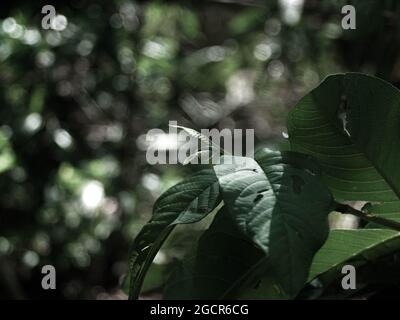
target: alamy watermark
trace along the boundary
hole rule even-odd
[[[344,265],[342,268],[341,273],[345,275],[342,279],[341,284],[342,288],[345,290],[355,290],[356,288],[356,270],[354,266],[352,265]]]
[[[41,14],[45,14],[42,19],[41,21],[41,25],[44,30],[49,30],[49,29],[57,31],[61,31],[65,29],[67,26],[68,22],[67,18],[63,15],[59,14],[56,13],[56,8],[52,5],[44,5],[41,10]]]
[[[344,30],[354,29],[352,30],[356,29],[356,10],[354,6],[350,5],[346,5],[342,7],[341,13],[346,15],[342,18],[341,25]]]
[[[46,276],[43,276],[41,283],[42,288],[45,290],[47,290],[52,289],[52,290],[56,289],[56,270],[54,266],[50,265],[44,265],[41,270],[41,273],[45,275]]]
[[[148,131],[145,138],[147,147],[146,156],[147,162],[152,165],[159,164],[220,164],[222,159],[222,155],[229,156],[224,158],[224,163],[230,163],[240,161],[241,157],[254,158],[254,129],[224,129],[220,130],[216,129],[203,129],[199,132],[185,127],[178,126],[176,121],[170,121],[168,134],[160,129],[153,129]]]

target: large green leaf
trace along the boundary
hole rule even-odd
[[[397,251],[400,244],[400,233],[392,230],[378,229],[360,229],[358,230],[332,230],[329,235],[328,239],[324,245],[315,256],[310,270],[309,279],[310,281],[315,278],[323,275],[330,278],[340,273],[341,267],[348,262],[354,265],[359,265],[375,259],[381,256]]]
[[[400,92],[390,84],[377,78],[357,73],[349,73],[330,76],[325,79],[321,84],[302,99],[290,112],[288,118],[289,139],[293,150],[310,154],[316,158],[323,168],[324,179],[337,200],[357,200],[373,202],[368,206],[368,211],[382,214],[387,218],[400,219],[400,165]]]
[[[325,241],[328,234],[327,216],[331,207],[332,199],[328,190],[321,182],[318,168],[315,162],[308,156],[291,152],[272,152],[266,148],[256,154],[257,163],[254,159],[228,156],[223,157],[223,164],[214,167],[217,176],[221,187],[224,202],[241,232],[263,250],[267,257],[266,265],[260,264],[259,272],[268,269],[268,276],[272,275],[289,295],[295,295],[305,283],[313,256]]]
[[[156,202],[154,206],[152,219],[143,228],[135,239],[130,256],[130,299],[137,299],[146,273],[160,247],[172,230],[175,225],[180,224],[194,223],[202,219],[212,211],[219,204],[220,200],[219,187],[217,179],[212,169],[207,169],[201,171],[176,185],[165,192]]]
[[[243,277],[249,269],[257,263],[263,256],[262,251],[240,233],[225,206],[216,215],[213,222],[200,239],[194,254],[190,257],[186,258],[182,264],[177,268],[168,281],[164,293],[164,299],[220,299],[225,297],[225,295],[233,285]]]

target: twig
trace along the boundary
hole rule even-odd
[[[394,220],[384,218],[380,216],[373,214],[361,211],[358,210],[350,206],[345,204],[337,203],[335,208],[335,212],[336,211],[343,213],[351,214],[360,218],[367,221],[376,223],[398,231],[400,231],[400,223]]]

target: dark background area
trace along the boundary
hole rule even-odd
[[[126,299],[122,284],[127,271],[129,248],[132,240],[150,216],[153,203],[160,194],[195,168],[177,165],[150,166],[146,161],[146,132],[154,127],[168,131],[168,121],[177,120],[179,124],[193,128],[254,128],[257,145],[275,145],[281,142],[288,108],[329,74],[348,71],[358,71],[376,75],[398,86],[400,82],[400,1],[350,1],[357,9],[357,29],[345,31],[341,27],[341,7],[349,1],[322,0],[262,1],[250,0],[234,1],[85,1],[53,2],[58,15],[58,30],[43,30],[41,8],[46,2],[27,1],[1,2],[0,17],[0,299],[44,298],[65,299]],[[168,271],[185,253],[191,238],[202,226],[179,228],[157,257],[145,285],[145,297],[156,297]],[[57,271],[57,290],[44,291],[41,287],[41,267],[46,264],[54,265]],[[159,143],[172,148],[166,138]]]

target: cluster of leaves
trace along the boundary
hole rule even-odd
[[[164,298],[265,298],[295,298],[308,283],[325,286],[336,277],[342,265],[350,262],[358,266],[399,250],[400,236],[397,223],[400,219],[400,172],[398,168],[400,149],[397,137],[400,129],[400,92],[394,87],[380,79],[357,73],[330,75],[316,88],[299,101],[289,114],[287,122],[291,151],[273,151],[264,148],[256,152],[255,159],[230,156],[224,156],[219,164],[199,172],[168,190],[156,202],[152,219],[142,230],[135,240],[131,256],[130,298],[138,298],[144,277],[154,257],[176,224],[195,223],[213,212],[214,220],[198,241],[194,257],[183,263],[169,278],[164,291]],[[365,220],[376,221],[395,230],[371,223],[358,230],[329,230],[328,213],[348,207],[350,214],[355,212]],[[363,201],[367,203],[360,212],[346,205],[346,201]]]

